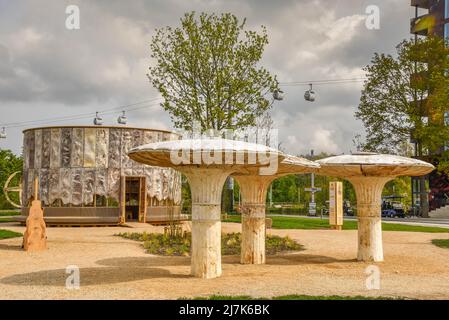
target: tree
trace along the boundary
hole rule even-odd
[[[397,57],[376,53],[371,62],[365,69],[368,78],[365,83],[358,109],[355,115],[357,119],[362,120],[366,129],[366,141],[358,147],[364,150],[400,154],[408,150],[409,138],[415,143],[415,155],[421,158],[425,157],[429,160],[439,162],[439,170],[447,170],[449,157],[448,152],[444,150],[444,146],[448,143],[449,129],[445,122],[449,108],[449,47],[444,39],[437,37],[428,37],[424,39],[402,41],[397,47]],[[421,189],[422,216],[427,216],[428,212],[427,195],[425,191],[425,181],[422,177],[420,181]]]
[[[445,46],[445,41],[437,36],[417,40],[405,40],[397,46],[397,58],[389,55],[375,53],[370,65],[364,68],[367,73],[367,79],[355,117],[363,121],[366,131],[366,141],[359,146],[366,150],[385,152],[400,153],[407,148],[403,146],[412,138],[417,144],[417,155],[421,157],[426,154],[434,152],[446,143],[448,139],[449,129],[444,122],[445,112],[449,110],[448,98],[449,94],[449,48]]]
[[[278,89],[278,81],[264,68],[259,65],[265,47],[268,43],[268,37],[264,26],[261,33],[244,29],[246,21],[240,22],[237,17],[229,13],[219,15],[202,13],[197,20],[194,12],[185,14],[181,21],[181,26],[174,29],[170,27],[158,29],[151,43],[151,57],[156,60],[155,66],[149,68],[148,76],[153,86],[159,90],[164,99],[162,106],[169,113],[176,128],[192,130],[194,121],[199,123],[203,131],[210,129],[220,130],[225,129],[239,129],[243,127],[254,126],[257,118],[266,112],[274,102],[267,95]]]
[[[0,209],[10,209],[11,205],[7,202],[5,196],[3,192],[3,188],[8,177],[15,172],[22,171],[23,161],[22,157],[16,156],[12,151],[8,150],[0,150]],[[12,195],[13,201],[18,201],[17,195],[13,196]]]

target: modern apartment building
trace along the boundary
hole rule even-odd
[[[416,37],[434,35],[449,38],[449,0],[411,0],[411,4],[415,9],[415,15],[411,20],[411,31]],[[429,208],[431,217],[449,217],[449,178],[445,175],[435,171],[429,175],[428,180],[430,192],[429,195]],[[413,203],[419,205],[419,195],[421,191],[420,186],[419,179],[414,178],[412,181],[412,187]],[[438,154],[429,155],[426,160],[430,161],[437,165]],[[449,111],[447,123],[449,126]],[[444,150],[444,145],[440,150]]]
[[[441,36],[449,37],[449,0],[411,0],[411,6],[415,7],[415,17],[411,19],[411,33],[423,36],[432,35],[430,34]],[[421,13],[424,9],[425,13]]]

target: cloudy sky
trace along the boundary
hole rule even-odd
[[[245,0],[144,0],[123,1],[115,0],[65,1],[59,0],[25,1],[0,0],[0,126],[7,126],[8,139],[0,139],[0,148],[9,148],[17,153],[21,153],[22,129],[39,125],[72,124],[91,124],[95,110],[105,110],[158,98],[159,94],[149,83],[145,75],[152,61],[149,57],[149,43],[156,27],[178,26],[180,16],[189,11],[231,12],[242,18],[246,16],[248,28],[258,30],[262,24],[267,27],[270,42],[266,49],[262,63],[283,82],[354,78],[363,76],[362,67],[368,64],[374,52],[393,53],[396,44],[409,36],[409,22],[413,12],[408,0]],[[363,133],[362,124],[353,118],[360,96],[361,82],[315,86],[318,95],[315,103],[304,102],[303,95],[308,86],[290,86],[282,88],[286,94],[285,100],[274,105],[272,115],[284,149],[292,154],[304,154],[311,150],[338,153],[353,151],[352,139],[358,133]],[[128,112],[129,125],[166,129],[173,128],[168,115],[154,102],[149,102],[147,108]],[[368,30],[365,25],[365,10],[368,5],[377,5],[380,9],[380,30]],[[65,26],[67,6],[73,4],[80,8],[80,30],[68,30]],[[103,115],[106,124],[114,124],[118,114]],[[73,119],[61,121],[53,119],[74,115]]]

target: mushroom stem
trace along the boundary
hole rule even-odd
[[[188,170],[183,170],[183,172],[188,178],[191,190],[192,204],[192,232],[191,255],[191,274],[197,277],[208,279],[218,277],[222,274],[221,261],[221,195],[223,186],[227,176],[232,172],[221,169],[212,169],[192,168]]]
[[[382,191],[386,183],[392,179],[391,177],[369,177],[364,176],[360,177],[351,177],[349,180],[354,186],[357,198],[358,239],[358,255],[357,257],[359,261],[373,261],[378,262],[383,261],[382,228],[381,223],[381,199]]]
[[[265,209],[267,189],[275,177],[271,176],[235,176],[236,179],[239,184],[240,190],[242,197],[242,205],[241,209],[242,217],[242,232],[241,255],[241,264],[265,264],[265,237],[266,233],[265,222]]]

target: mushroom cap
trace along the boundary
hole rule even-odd
[[[197,139],[175,140],[151,143],[133,148],[128,152],[128,156],[135,161],[154,166],[169,167],[180,170],[184,167],[225,168],[234,169],[238,171],[251,167],[268,167],[272,160],[279,163],[286,157],[281,151],[262,145],[240,141],[217,138],[207,138],[205,139]]]
[[[276,172],[276,173],[272,175],[279,176],[294,174],[300,174],[307,173],[318,172],[320,165],[316,162],[300,157],[292,156],[287,154],[283,161],[280,163]],[[259,175],[257,168],[245,168],[245,170],[239,172],[234,174],[234,176],[241,175]]]
[[[365,152],[360,152],[349,155],[343,155],[326,158],[316,161],[322,166],[318,171],[319,174],[339,177],[370,176],[390,177],[401,176],[420,176],[432,172],[435,168],[432,164],[419,160],[400,156]]]
[[[286,174],[305,173],[310,173],[318,171],[320,167],[320,164],[302,157],[287,155],[285,159],[281,163],[279,167],[279,171],[281,174],[288,173]]]

